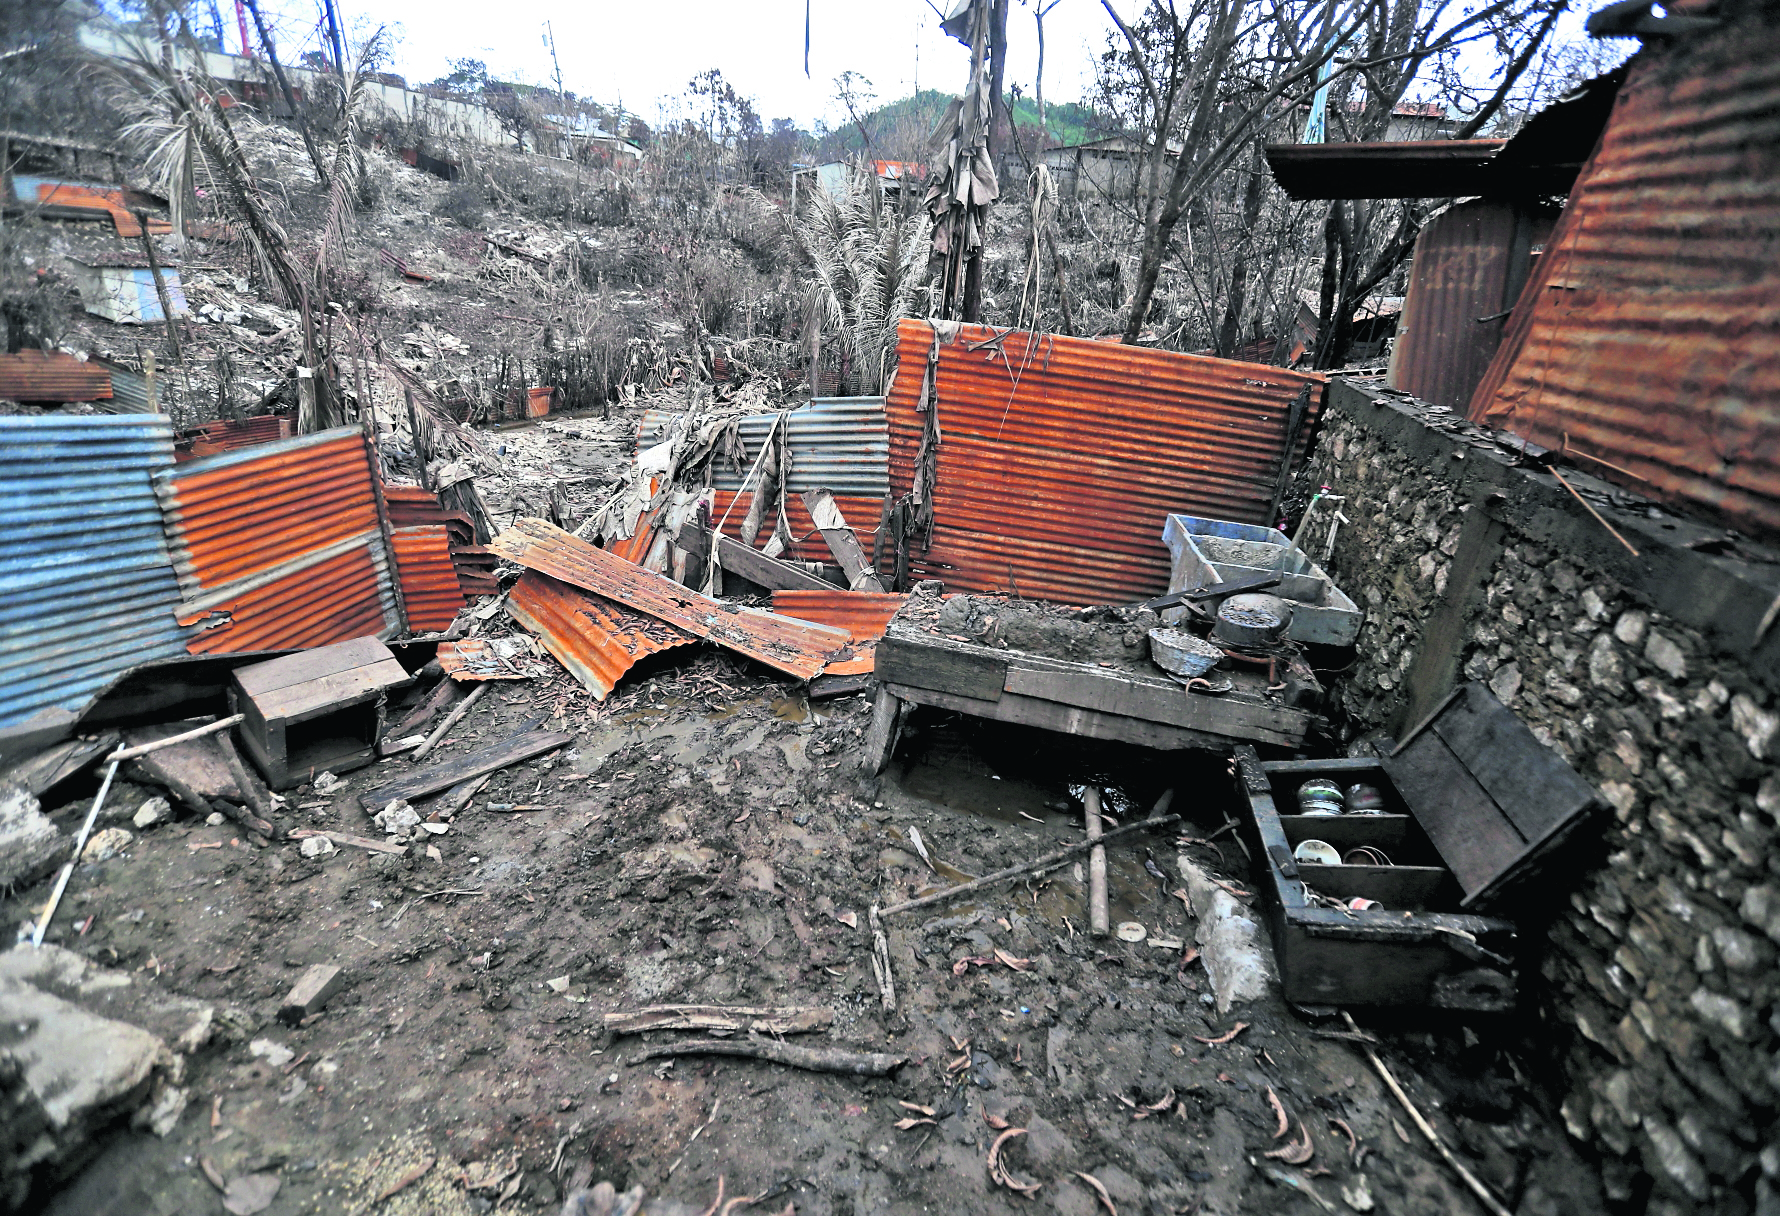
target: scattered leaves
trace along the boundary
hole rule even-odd
[[[376,1195],[372,1202],[372,1206],[376,1206],[420,1179],[432,1168],[436,1159],[428,1155]]]
[[[1075,1175],[1089,1184],[1097,1194],[1100,1202],[1107,1210],[1110,1216],[1118,1216],[1118,1212],[1106,1187],[1093,1175],[1078,1171],[1073,1171]]]
[[[1008,1120],[990,1112],[984,1107],[983,1114],[984,1121],[992,1128],[999,1130],[1005,1130],[1011,1126]]]
[[[1302,1165],[1311,1160],[1315,1152],[1315,1147],[1307,1126],[1301,1121],[1299,1125],[1299,1137],[1276,1149],[1262,1154],[1267,1158],[1281,1160],[1289,1164]]]
[[[937,1121],[933,1118],[926,1118],[908,1117],[897,1121],[894,1126],[898,1130],[909,1130],[920,1125],[937,1125]]]
[[[995,948],[994,953],[995,957],[1012,969],[1023,972],[1030,969],[1031,963],[1029,959],[1015,957],[1003,949]]]
[[[1275,1114],[1277,1121],[1277,1128],[1272,1137],[1276,1141],[1286,1135],[1290,1129],[1290,1121],[1284,1106],[1270,1086],[1266,1088],[1266,1097]]]
[[[1331,1117],[1329,1123],[1344,1134],[1349,1144],[1350,1158],[1357,1165],[1357,1156],[1359,1147],[1357,1135],[1348,1123],[1342,1119]]]
[[[1153,1115],[1166,1113],[1175,1103],[1176,1095],[1174,1090],[1170,1088],[1163,1098],[1154,1103],[1149,1104],[1137,1109],[1133,1117],[1134,1121],[1145,1119]]]
[[[1010,1174],[1001,1158],[1002,1147],[1008,1140],[1028,1134],[1026,1128],[1008,1128],[998,1135],[988,1152],[987,1167],[991,1180],[1021,1194],[1030,1195],[1041,1189],[1042,1183],[1023,1183]]]
[[[905,1109],[909,1110],[928,1117],[933,1117],[936,1113],[935,1109],[931,1107],[907,1101],[899,1100],[898,1104]]]

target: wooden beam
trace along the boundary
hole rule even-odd
[[[530,731],[484,747],[458,757],[431,765],[406,777],[361,794],[358,801],[369,811],[375,812],[395,799],[413,800],[438,792],[487,773],[491,773],[561,747],[573,741],[574,735],[563,732]]]
[[[743,544],[734,538],[719,535],[718,563],[722,568],[770,590],[835,590],[833,585],[797,565],[779,560]],[[708,561],[710,533],[690,523],[682,528],[674,543],[701,564]]]
[[[882,593],[884,589],[857,539],[826,488],[802,493],[801,497],[815,524],[848,580],[850,590]]]
[[[890,683],[884,687],[903,701],[1081,737],[1121,741],[1158,750],[1197,749],[1228,753],[1235,740],[1198,731],[1069,706],[1009,692],[993,703],[934,690]]]

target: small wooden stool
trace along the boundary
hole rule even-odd
[[[382,641],[367,636],[236,669],[228,692],[231,711],[246,715],[238,730],[244,746],[272,789],[288,789],[310,780],[322,770],[339,773],[367,765],[376,758],[376,745],[384,726],[384,707],[389,689],[407,684],[411,678]]]

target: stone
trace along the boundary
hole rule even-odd
[[[111,859],[122,853],[131,843],[133,839],[132,833],[125,829],[113,827],[104,829],[93,834],[82,851],[81,860],[85,863],[100,863]]]
[[[1659,714],[1663,719],[1673,721],[1687,717],[1687,705],[1674,696],[1656,680],[1648,677],[1644,677],[1633,681],[1633,687],[1640,695],[1656,704]]]
[[[1688,789],[1690,782],[1686,773],[1666,752],[1658,755],[1656,762],[1657,771],[1670,786],[1678,792],[1682,792]]]
[[[249,1054],[254,1058],[264,1060],[270,1067],[281,1069],[295,1057],[295,1052],[290,1048],[269,1038],[260,1038],[251,1041],[248,1046]]]
[[[171,817],[171,804],[165,797],[155,797],[144,801],[132,818],[133,826],[139,830],[143,830],[165,821]]]
[[[1688,666],[1686,657],[1678,644],[1660,632],[1649,630],[1643,656],[1672,679],[1678,681],[1686,679]]]
[[[164,1139],[175,1129],[189,1102],[189,1091],[178,1086],[162,1085],[152,1105],[138,1112],[136,1122],[147,1127],[156,1137]]]
[[[1780,821],[1780,773],[1770,773],[1762,780],[1755,797],[1756,807],[1777,821]]]
[[[66,848],[65,839],[49,818],[41,813],[39,800],[19,785],[0,785],[0,888],[17,889],[27,885],[52,868]]]
[[[1036,1114],[1027,1123],[1028,1135],[1024,1138],[1027,1157],[1034,1167],[1060,1167],[1075,1159],[1076,1148],[1072,1141],[1051,1122]]]
[[[205,820],[206,825],[212,827],[222,826],[228,819],[220,812],[212,812]]]
[[[1776,942],[1780,942],[1780,892],[1770,885],[1751,886],[1745,891],[1740,904],[1740,911],[1745,920],[1759,928]]]
[[[1748,1010],[1738,1001],[1701,987],[1695,990],[1689,999],[1689,1004],[1704,1018],[1738,1040],[1747,1040],[1753,1025]]]
[[[1638,609],[1631,609],[1622,614],[1615,623],[1613,629],[1613,636],[1626,645],[1632,647],[1637,647],[1644,638],[1648,625],[1648,613]]]
[[[1604,783],[1599,787],[1602,795],[1609,804],[1613,806],[1622,820],[1628,818],[1637,805],[1638,797],[1636,789],[1625,782],[1610,781]]]
[[[1581,606],[1589,618],[1596,621],[1604,621],[1608,614],[1606,605],[1598,593],[1591,587],[1583,591],[1580,597]]]
[[[421,822],[421,817],[406,800],[396,799],[389,803],[373,817],[373,822],[388,834],[405,840]]]
[[[1642,1119],[1638,1101],[1638,1088],[1631,1072],[1619,1068],[1611,1074],[1601,1089],[1620,1121],[1629,1127],[1637,1127]]]
[[[1780,715],[1764,709],[1746,694],[1739,693],[1731,699],[1731,721],[1733,729],[1742,736],[1751,755],[1759,760],[1768,758],[1777,733],[1780,733]]]
[[[1493,694],[1506,705],[1510,705],[1522,686],[1522,676],[1517,663],[1505,663],[1490,679],[1489,686]]]
[[[298,849],[303,857],[313,859],[322,858],[335,852],[335,848],[331,840],[325,836],[313,836],[303,838]]]
[[[328,964],[317,964],[309,968],[283,1000],[278,1013],[279,1019],[287,1024],[295,1024],[307,1016],[320,1010],[344,985],[344,973],[340,967]]]
[[[1704,1201],[1711,1193],[1705,1168],[1690,1151],[1678,1133],[1659,1120],[1646,1120],[1645,1132],[1654,1151],[1655,1164],[1693,1199]]]
[[[1603,633],[1597,635],[1588,652],[1588,672],[1591,683],[1603,690],[1616,693],[1622,691],[1624,686],[1624,666],[1622,658],[1609,635]]]

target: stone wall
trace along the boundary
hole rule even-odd
[[[1562,1067],[1561,1112],[1571,1134],[1601,1154],[1610,1193],[1634,1211],[1780,1214],[1780,1073],[1775,942],[1780,942],[1780,783],[1774,760],[1780,749],[1780,626],[1756,642],[1757,626],[1776,594],[1780,568],[1723,549],[1725,535],[1565,469],[1565,477],[1595,503],[1627,541],[1622,545],[1550,476],[1515,465],[1515,454],[1449,414],[1387,391],[1338,382],[1301,487],[1329,486],[1345,516],[1325,566],[1367,612],[1355,666],[1336,686],[1342,734],[1356,748],[1369,736],[1400,733],[1434,708],[1456,680],[1481,679],[1610,803],[1589,867],[1571,867],[1569,900],[1540,942],[1539,1036]],[[1323,556],[1329,516],[1303,538],[1313,556]]]

